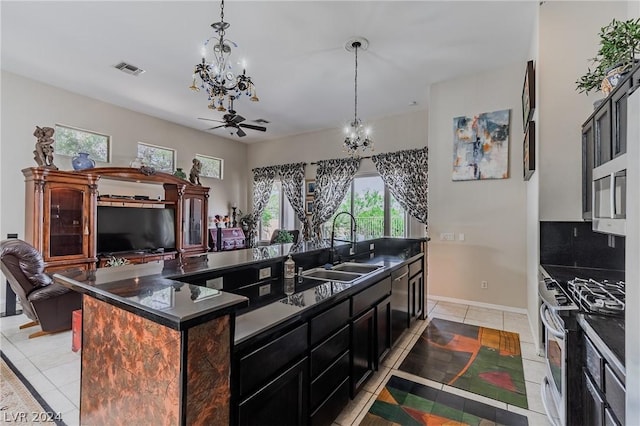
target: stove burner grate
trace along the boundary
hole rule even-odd
[[[606,280],[598,281],[591,279],[587,280],[579,278],[576,278],[568,282],[568,288],[571,295],[579,306],[587,312],[603,314],[616,315],[624,314],[625,306],[625,283],[621,281],[617,282],[611,282]]]

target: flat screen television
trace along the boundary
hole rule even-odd
[[[174,209],[166,208],[148,208],[97,206],[97,252],[101,254],[132,251],[148,251],[171,250],[175,249],[175,214]]]

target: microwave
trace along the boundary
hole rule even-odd
[[[616,235],[624,236],[626,232],[626,217],[627,155],[623,154],[593,169],[592,195],[592,227],[593,231]]]

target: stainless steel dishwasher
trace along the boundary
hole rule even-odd
[[[392,272],[391,276],[392,282],[391,306],[392,312],[391,319],[392,337],[392,347],[402,334],[410,325],[410,309],[411,303],[409,289],[409,269],[406,265]]]

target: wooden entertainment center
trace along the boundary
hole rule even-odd
[[[75,268],[89,270],[104,266],[107,259],[99,259],[97,251],[97,207],[104,205],[127,208],[146,207],[173,209],[175,220],[175,250],[159,253],[119,253],[117,257],[124,257],[131,263],[143,263],[208,252],[207,220],[209,188],[192,184],[188,181],[166,173],[158,172],[147,174],[141,169],[122,167],[95,168],[79,171],[65,171],[53,170],[42,167],[22,169],[25,179],[26,192],[25,229],[25,239],[43,254],[46,272]],[[100,179],[108,179],[132,182],[162,184],[164,189],[164,200],[98,197],[98,183]]]

